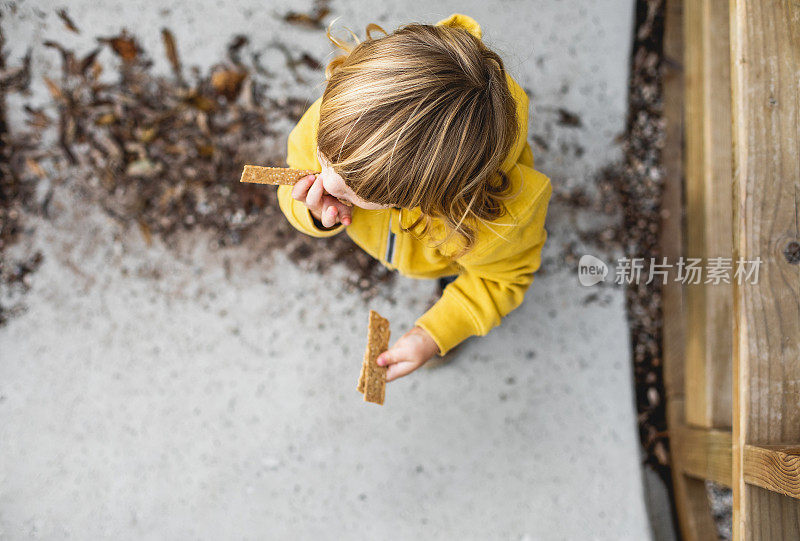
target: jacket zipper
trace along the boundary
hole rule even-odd
[[[393,262],[395,251],[396,236],[391,227],[392,223],[392,214],[390,210],[388,233],[385,254],[385,259],[388,264],[393,266]]]

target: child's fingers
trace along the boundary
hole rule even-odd
[[[380,354],[377,358],[376,363],[380,366],[387,366],[399,362],[404,359],[399,356],[391,349],[390,349]]]
[[[348,206],[344,204],[337,200],[337,208],[339,212],[339,221],[345,225],[350,225],[352,218],[352,209]]]
[[[322,198],[324,191],[322,180],[318,177],[310,187],[307,194],[305,202],[307,206],[311,209],[319,211],[321,210]]]
[[[304,201],[307,195],[309,189],[313,183],[315,179],[315,175],[309,175],[299,180],[293,187],[291,193],[292,198],[300,201]]]
[[[396,343],[392,348],[380,354],[376,360],[378,366],[387,366],[386,375],[386,381],[388,382],[406,375],[412,372],[422,364],[416,361],[413,357],[409,358],[409,353],[405,347],[398,347]]]
[[[338,215],[338,211],[335,205],[330,205],[323,208],[321,215],[321,222],[323,226],[328,228],[334,226],[337,222]]]
[[[337,210],[338,221],[339,221],[345,225],[350,225],[351,221],[352,211],[348,206],[344,204],[333,196],[325,195],[323,198],[323,207],[331,206],[335,206]]]
[[[396,379],[407,375],[415,370],[419,366],[415,363],[407,361],[402,361],[389,365],[386,372],[386,381],[390,382]]]

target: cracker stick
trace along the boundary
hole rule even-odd
[[[368,332],[368,341],[367,348],[363,357],[360,373],[357,386],[358,391],[363,394],[365,393],[366,375],[367,368],[370,351],[370,345],[374,335],[374,330],[372,311],[370,311],[369,327]]]
[[[359,377],[357,387],[358,392],[364,394],[366,377],[366,372],[368,353],[364,354],[362,361],[362,363]],[[372,332],[368,330],[368,341],[369,343],[370,332]],[[369,346],[368,344],[367,348],[367,352],[368,352]]]
[[[360,393],[364,394],[365,390],[366,374],[367,367],[369,354],[369,344],[367,347],[367,351],[363,357],[357,388]],[[368,332],[368,343],[369,341],[373,330],[371,326]],[[372,322],[372,319],[369,320]]]
[[[363,384],[360,377],[359,389],[363,388],[364,400],[383,405],[385,396],[386,367],[377,365],[376,360],[379,355],[388,348],[390,334],[389,321],[384,318],[374,311],[370,309],[369,318],[369,325],[367,346],[362,367],[364,373]]]
[[[251,165],[245,165],[241,177],[240,182],[279,185],[293,185],[302,178],[310,174],[318,174],[319,171],[274,167],[267,167]]]
[[[364,394],[364,389],[366,373],[366,363],[365,359],[362,363],[361,369],[358,381],[357,389],[360,393]]]

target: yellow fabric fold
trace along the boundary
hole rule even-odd
[[[544,225],[548,204],[552,191],[551,185],[547,183],[543,187],[527,215],[521,217],[508,233],[507,240],[500,240],[478,248],[474,254],[469,254],[457,261],[463,270],[455,280],[446,287],[440,299],[415,322],[433,337],[443,355],[463,340],[474,335],[484,335],[500,323],[502,318],[520,305],[541,263],[541,251],[547,237]]]

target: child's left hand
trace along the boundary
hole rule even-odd
[[[415,326],[396,341],[392,348],[379,355],[376,362],[380,366],[387,366],[386,381],[389,382],[400,377],[407,375],[421,366],[439,352],[439,348],[429,334],[422,327]]]

